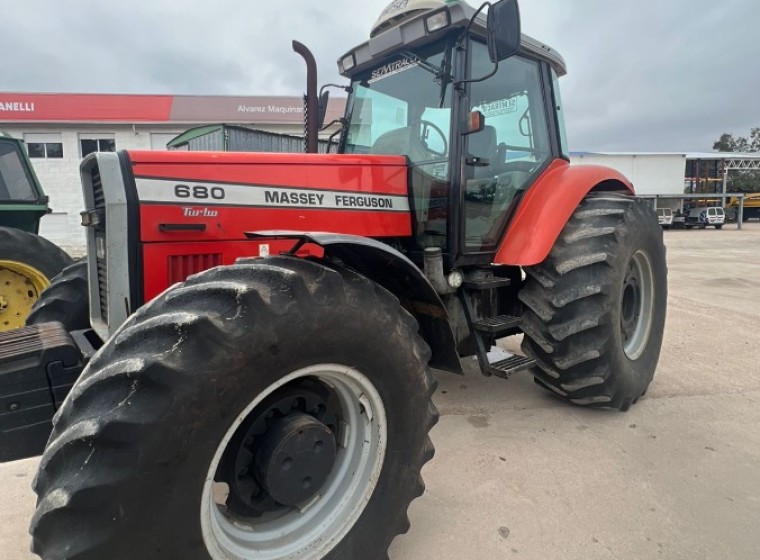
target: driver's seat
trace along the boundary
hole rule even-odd
[[[379,136],[372,146],[370,153],[374,154],[397,155],[405,155],[414,163],[427,160],[431,156],[425,150],[421,143],[419,136],[419,127],[405,127],[389,131]]]

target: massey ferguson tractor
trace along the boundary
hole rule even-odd
[[[351,83],[336,154],[280,154],[129,151],[91,154],[81,165],[88,250],[87,263],[65,273],[37,302],[45,321],[0,336],[0,414],[3,461],[43,453],[34,487],[39,499],[31,525],[34,551],[45,560],[250,560],[385,559],[392,539],[409,528],[407,507],[425,489],[419,471],[434,453],[428,433],[437,420],[431,368],[462,375],[462,357],[476,356],[483,375],[504,378],[529,369],[540,386],[578,405],[626,410],[647,391],[657,364],[665,321],[666,265],[662,234],[650,205],[636,198],[629,180],[609,168],[570,165],[557,79],[566,72],[563,60],[553,49],[522,34],[516,0],[503,0],[476,10],[457,0],[396,0],[383,12],[368,41],[339,58],[340,71]],[[315,152],[320,113],[315,76],[311,71],[306,104],[308,152]],[[499,338],[524,334],[523,355],[489,362],[489,351]],[[89,289],[81,298],[62,296],[71,283],[85,278]]]

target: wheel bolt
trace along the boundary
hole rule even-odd
[[[302,486],[304,490],[308,490],[312,485],[313,481],[312,482],[312,478],[308,477],[304,479],[302,483]]]
[[[282,465],[282,469],[286,471],[291,469],[293,465],[293,461],[291,458],[287,458],[283,463]]]

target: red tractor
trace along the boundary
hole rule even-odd
[[[636,198],[629,180],[609,168],[569,165],[558,84],[565,63],[553,49],[521,34],[516,0],[502,0],[491,5],[487,17],[458,0],[399,0],[385,9],[369,40],[340,58],[340,72],[352,82],[336,154],[129,152],[92,154],[82,164],[88,261],[53,286],[38,304],[52,311],[35,315],[50,321],[0,335],[0,399],[4,461],[36,453],[47,442],[34,486],[39,498],[32,524],[33,550],[45,560],[200,559],[206,560],[381,559],[395,536],[408,530],[407,505],[425,489],[419,471],[434,453],[428,434],[437,419],[432,368],[462,374],[461,357],[477,356],[483,375],[505,378],[529,368],[539,385],[576,404],[625,410],[647,391],[658,361],[665,319],[666,263],[661,231],[651,205]],[[497,339],[523,333],[525,354],[491,363],[488,352]],[[319,104],[312,72],[307,99],[307,146],[316,152]],[[89,295],[77,298],[69,283],[88,278]]]

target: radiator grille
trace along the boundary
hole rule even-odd
[[[94,206],[95,209],[100,209],[105,207],[105,198],[103,190],[102,183],[99,171],[96,165],[91,174],[91,179],[93,192]]]
[[[177,255],[168,257],[168,277],[170,285],[176,283],[185,281],[188,276],[222,264],[222,255],[218,253],[210,254]]]
[[[100,304],[101,316],[106,325],[108,322],[108,288],[106,259],[96,258],[97,269],[98,291]],[[105,238],[105,232],[98,232],[95,236]]]
[[[97,281],[99,300],[101,313],[101,317],[106,324],[108,324],[108,282],[107,275],[106,254],[99,255],[96,250]],[[104,210],[106,205],[102,182],[98,167],[95,165],[91,173],[91,180],[93,199],[93,206],[95,210]],[[101,246],[103,254],[107,246],[106,239],[106,220],[105,211],[97,213],[100,215],[101,221],[95,228],[95,235],[96,247]]]

